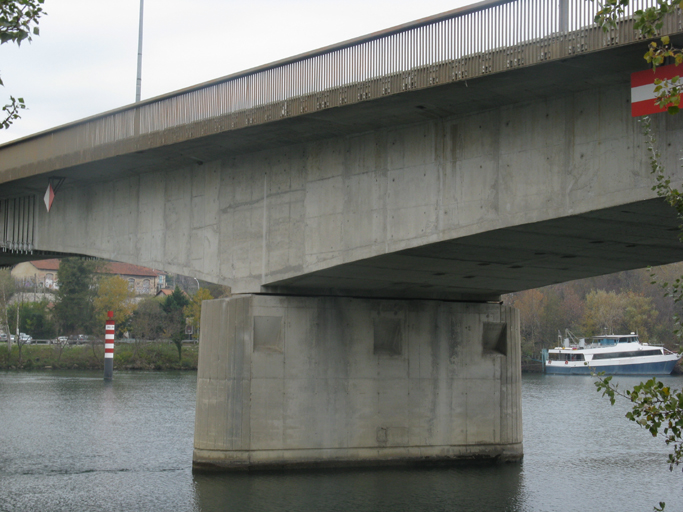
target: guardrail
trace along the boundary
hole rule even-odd
[[[634,10],[656,4],[656,0],[633,0],[616,28],[605,33],[592,23],[598,5],[588,0],[489,0],[232,75],[85,119],[0,146],[0,172],[38,161],[46,161],[71,154],[60,165],[74,165],[83,161],[81,152],[140,137],[159,134],[152,146],[273,121],[338,106],[475,77],[633,42],[639,39],[631,19]],[[679,8],[668,17],[661,33],[671,34],[683,31],[683,19]],[[112,155],[104,151],[97,154],[101,157]]]

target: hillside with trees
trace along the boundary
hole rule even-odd
[[[575,281],[509,294],[503,297],[504,302],[520,310],[521,322],[522,352],[525,357],[538,357],[542,348],[550,348],[558,345],[558,331],[570,330],[578,336],[590,336],[608,333],[620,334],[637,332],[644,342],[662,344],[673,350],[678,349],[678,342],[674,332],[676,328],[675,316],[681,309],[667,293],[664,285],[674,282],[683,272],[683,262],[651,269],[635,270]]]

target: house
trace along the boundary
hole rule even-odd
[[[136,265],[116,262],[105,262],[98,274],[103,275],[118,275],[129,283],[129,288],[139,295],[154,295],[159,287],[165,283],[165,272]],[[12,269],[11,274],[16,280],[25,282],[25,287],[41,290],[58,290],[58,279],[59,259],[46,259],[19,263]]]
[[[156,293],[155,298],[159,298],[163,299],[173,294],[174,293],[174,289],[168,288],[162,288]],[[185,291],[181,290],[183,295],[185,296],[189,299],[191,298],[189,294]]]

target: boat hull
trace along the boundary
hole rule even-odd
[[[547,374],[575,375],[589,375],[592,373],[600,373],[604,372],[607,375],[670,375],[678,360],[677,358],[667,361],[645,362],[627,364],[585,365],[576,365],[564,364],[561,362],[554,362],[545,366],[545,370]]]

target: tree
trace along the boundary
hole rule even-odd
[[[598,390],[609,396],[612,406],[615,402],[615,396],[621,396],[630,400],[634,405],[626,417],[646,428],[655,436],[661,431],[665,437],[665,443],[674,445],[674,451],[669,457],[670,469],[681,460],[683,453],[681,446],[681,433],[683,429],[683,393],[673,392],[660,381],[653,378],[622,394],[611,383],[611,377],[607,377],[596,382]],[[645,116],[641,122],[646,140],[651,172],[655,177],[653,189],[675,209],[679,219],[683,220],[683,198],[681,192],[671,185],[671,180],[665,173],[649,117]],[[646,37],[651,38],[663,27],[663,18],[677,8],[683,8],[682,0],[658,0],[656,5],[643,10],[636,11],[635,27]],[[658,107],[667,109],[670,114],[678,114],[680,106],[681,82],[679,75],[669,80],[655,80],[655,91]],[[669,58],[673,59],[677,66],[683,62],[683,54],[680,49],[673,47],[668,36],[663,36],[660,43],[654,42],[649,43],[645,59],[655,69]],[[602,4],[594,20],[606,31],[615,26],[617,17],[623,13],[630,0],[605,0]],[[683,278],[678,278],[672,283],[665,282],[660,284],[677,304],[683,300]],[[683,337],[678,317],[676,321],[677,328],[674,332],[680,341]],[[660,511],[665,508],[665,503],[661,502],[655,509]],[[683,241],[683,232],[680,236]]]
[[[9,326],[8,313],[9,302],[15,290],[15,284],[9,269],[2,269],[0,272],[0,328],[7,334],[8,351],[11,355],[11,349],[12,345]]]
[[[634,14],[634,29],[639,30],[645,38],[654,38],[663,27],[664,17],[674,12],[676,8],[683,8],[680,0],[658,0],[656,5],[645,9],[636,10]],[[671,114],[678,113],[680,106],[680,95],[683,91],[683,82],[678,75],[668,80],[655,79],[655,86],[656,102],[660,108],[665,109]],[[671,58],[677,66],[683,62],[683,54],[682,50],[671,45],[669,36],[663,36],[659,43],[654,41],[649,43],[644,59],[655,68],[665,63],[666,58]],[[619,17],[624,14],[626,8],[632,0],[605,0],[600,2],[600,8],[596,14],[594,21],[605,31],[616,28]]]
[[[537,347],[539,341],[539,334],[541,327],[542,318],[547,300],[545,295],[539,289],[531,289],[516,294],[511,304],[520,311],[521,322],[522,326],[521,330],[521,334],[523,342],[523,350],[527,355],[531,356],[538,352]]]
[[[8,307],[9,327],[11,332],[16,332],[17,328],[16,322],[17,316],[19,319],[19,331],[30,334],[32,337],[40,339],[49,339],[53,337],[55,333],[54,324],[52,318],[52,314],[49,308],[49,303],[47,299],[36,302],[28,302],[16,303]],[[19,315],[17,315],[17,307],[19,310]]]
[[[164,331],[165,313],[160,302],[156,299],[148,298],[139,303],[133,315],[131,323],[131,331],[136,339],[155,340],[161,337]]]
[[[99,263],[93,260],[88,260],[81,258],[65,258],[60,261],[58,273],[58,280],[59,288],[56,295],[56,300],[54,308],[54,314],[60,332],[67,334],[92,333],[94,326],[94,307],[93,303],[96,292],[95,277],[95,272]]]
[[[130,320],[131,331],[134,341],[134,356],[136,356],[143,340],[156,340],[160,338],[164,331],[164,324],[166,317],[159,300],[155,298],[148,298],[139,303],[133,314],[131,321]]]
[[[184,309],[184,314],[196,333],[199,333],[201,314],[201,308],[203,300],[209,300],[213,299],[211,293],[206,288],[200,288],[193,296],[189,304]]]
[[[637,332],[643,341],[649,342],[651,332],[653,332],[653,325],[658,316],[658,312],[654,307],[651,299],[640,294],[632,292],[627,292],[625,299],[625,308],[623,318],[624,326],[621,330],[627,332]]]
[[[590,293],[586,296],[586,309],[587,313],[584,319],[583,326],[583,332],[593,334],[603,334],[605,330],[607,334],[613,334],[617,325],[622,322],[625,306],[624,295],[613,292],[607,292],[603,290],[598,290]]]
[[[1,0],[0,5],[0,45],[8,42],[15,43],[20,46],[23,41],[32,41],[32,35],[40,35],[38,26],[40,17],[46,14],[42,8],[44,0]],[[26,108],[23,98],[10,96],[10,102],[2,107],[2,116],[0,116],[0,129],[7,129],[16,119],[20,118],[19,111]],[[1,79],[0,85],[4,85]]]
[[[190,301],[187,295],[176,286],[174,292],[165,298],[162,308],[167,316],[164,325],[164,335],[171,339],[178,351],[179,356],[179,360],[182,360],[182,342],[184,338],[185,318],[183,311],[185,307],[189,305]]]
[[[97,324],[103,327],[108,317],[107,315],[108,311],[113,311],[114,315],[114,320],[118,331],[121,333],[125,332],[127,324],[132,316],[136,306],[132,300],[135,296],[134,291],[130,290],[128,286],[128,282],[119,276],[114,275],[103,278],[99,280],[97,292],[93,302],[95,317]]]
[[[662,435],[666,444],[673,446],[673,451],[668,455],[669,469],[673,471],[674,466],[678,466],[683,458],[683,391],[673,390],[654,377],[635,386],[632,390],[620,391],[617,384],[611,384],[612,377],[599,376],[595,383],[598,392],[602,391],[604,396],[608,396],[611,406],[615,404],[617,398],[627,399],[633,404],[632,409],[625,414],[626,418],[638,424],[649,431],[653,437]],[[654,507],[654,511],[663,511],[666,503],[660,502],[658,507]]]

